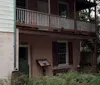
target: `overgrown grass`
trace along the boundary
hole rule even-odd
[[[12,84],[10,85],[100,85],[100,76],[99,75],[87,74],[80,73],[74,72],[70,72],[72,73],[67,73],[59,76],[47,77],[36,78],[30,79],[26,76],[24,75],[19,76],[21,77],[13,77],[12,80]],[[5,84],[1,84],[1,83],[0,81],[0,85],[7,85]]]

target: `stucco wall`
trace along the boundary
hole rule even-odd
[[[42,36],[38,36],[32,35],[34,36],[30,35],[20,35],[20,44],[29,44],[31,47],[30,46],[31,50],[31,57],[32,55],[31,60],[32,64],[31,62],[32,68],[32,76],[42,76],[42,70],[38,65],[36,62],[36,59],[47,59],[51,65],[51,66],[47,68],[47,72],[46,70],[48,76],[52,76],[53,75],[52,70],[52,40],[50,38]]]
[[[0,78],[6,78],[10,76],[12,71],[15,70],[12,68],[14,68],[13,64],[14,66],[13,62],[14,64],[13,54],[13,33],[4,33],[0,32]]]
[[[73,65],[72,69],[73,71],[77,70],[77,66],[80,65],[80,40],[73,40]]]
[[[53,74],[53,67],[52,62],[53,64],[52,55],[52,41],[61,40],[72,41],[73,43],[73,51],[74,49],[73,53],[74,57],[73,59],[75,59],[74,63],[76,67],[76,64],[79,64],[79,60],[81,60],[77,58],[80,58],[80,41],[74,40],[63,39],[50,37],[48,36],[31,35],[27,34],[20,34],[19,38],[20,40],[20,45],[22,44],[26,44],[30,45],[31,49],[30,48],[31,52],[30,52],[32,57],[31,58],[32,72],[32,76],[42,76],[42,70],[38,65],[36,62],[36,59],[46,59],[50,62],[51,66],[48,68],[47,69],[47,74],[48,76],[52,76]]]

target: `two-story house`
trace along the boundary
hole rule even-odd
[[[88,9],[92,7],[96,7],[96,3],[85,0],[17,0],[16,11],[16,19],[17,39],[17,48],[18,46],[17,51],[19,50],[19,56],[16,56],[19,61],[15,62],[18,63],[19,67],[18,69],[23,72],[29,73],[30,76],[40,76],[44,73],[43,72],[50,76],[53,75],[54,75],[58,72],[67,71],[70,69],[71,70],[76,71],[78,66],[80,65],[80,44],[81,40],[86,39],[95,39],[96,37],[96,33],[95,22],[91,22],[90,20],[86,22],[87,21],[78,20],[79,18],[79,13],[81,10]],[[42,70],[42,66],[37,63],[37,59],[42,60],[46,59],[50,64],[50,66],[48,66],[43,69]],[[42,65],[43,64],[46,64],[46,61],[40,61]],[[95,63],[93,63],[94,67],[93,69],[95,69]],[[26,65],[26,69],[25,67]]]
[[[2,72],[11,68],[23,72],[31,77],[34,76],[40,76],[44,75],[51,76],[56,74],[57,73],[62,72],[66,72],[69,70],[76,71],[80,64],[80,44],[81,40],[88,39],[96,39],[96,22],[87,21],[79,20],[79,14],[81,10],[88,9],[92,7],[96,10],[96,4],[95,2],[96,1],[92,2],[85,0],[16,0],[16,28],[15,33],[9,26],[9,31],[7,27],[8,24],[12,27],[14,23],[14,16],[13,7],[10,12],[9,10],[11,5],[9,4],[9,9],[7,8],[6,12],[4,18],[8,20],[6,25],[5,21],[2,22],[3,24],[2,26],[6,27],[7,29],[6,33],[4,30],[4,38],[1,38],[0,45],[0,47],[2,43],[4,46],[0,51],[0,56],[4,56],[9,60],[9,63],[6,63],[7,66],[3,66],[3,62],[7,61],[2,61],[0,58],[0,64],[1,62],[0,68],[3,67]],[[92,68],[96,70],[96,56],[95,58],[96,53],[94,52],[93,60],[92,64]],[[16,42],[14,51],[13,53],[12,47],[14,43],[12,41]],[[0,0],[3,2],[10,3],[11,0],[9,1],[4,1]],[[5,16],[13,16],[13,18],[7,19],[9,18]],[[4,7],[8,6],[6,3]],[[15,55],[12,57],[11,53]],[[2,40],[8,40],[6,41],[2,42],[4,41]],[[0,6],[4,3],[0,3],[1,4]],[[5,53],[3,54],[1,55],[1,53]],[[95,15],[96,13],[96,11],[95,10]],[[13,4],[14,2],[11,2]],[[0,14],[2,14],[1,11]],[[11,56],[11,61],[10,59]]]

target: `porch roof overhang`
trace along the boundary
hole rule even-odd
[[[51,31],[48,31],[38,30],[37,27],[31,27],[30,25],[30,27],[26,25],[27,26],[23,25],[25,26],[21,25],[19,27],[19,24],[18,24],[15,26],[19,29],[19,33],[26,34],[30,34],[39,35],[48,36],[62,38],[75,39],[96,39],[96,37],[95,33],[87,32],[77,31],[73,30],[75,31],[69,30],[65,30],[65,32],[62,32],[52,31],[52,28]],[[47,29],[48,29],[48,28],[47,27]]]
[[[96,6],[97,4],[93,2],[91,2],[84,0],[76,0],[76,10],[78,11],[89,8]]]

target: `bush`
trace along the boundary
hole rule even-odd
[[[57,77],[49,77],[51,78],[47,78],[46,81],[46,85],[66,85],[66,81],[64,79]]]
[[[70,72],[72,73],[67,73],[59,76],[49,77],[45,77],[37,78],[29,79],[28,76],[23,75],[15,77],[12,77],[12,80],[11,85],[100,85],[100,76],[99,75],[87,74],[80,73],[76,72]],[[0,82],[0,85],[8,85],[5,80],[4,80]],[[2,83],[5,82],[5,84]]]
[[[29,81],[29,79],[26,75],[23,75],[19,76],[13,76],[11,80],[11,85],[28,85]]]

